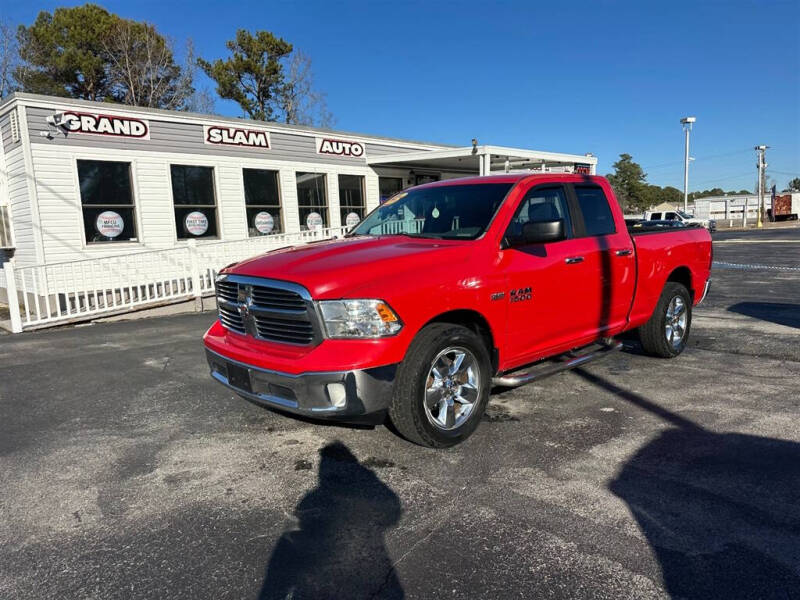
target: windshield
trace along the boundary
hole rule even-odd
[[[398,235],[442,239],[475,239],[483,234],[513,183],[493,183],[491,184],[451,185],[414,189],[396,194],[370,214],[352,231],[351,235]]]
[[[686,212],[678,210],[678,214],[682,216],[683,218],[688,219],[693,219],[694,217],[694,215],[686,213]]]

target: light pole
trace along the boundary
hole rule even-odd
[[[685,153],[684,176],[684,212],[688,212],[688,183],[689,157],[689,144],[690,132],[692,128],[692,124],[696,121],[696,117],[690,116],[681,119],[680,121],[683,127],[685,134]]]
[[[764,187],[764,171],[766,167],[765,156],[765,152],[768,146],[764,145],[760,145],[753,148],[758,152],[758,161],[757,165],[758,171],[758,194],[759,204],[757,224],[758,229],[763,227],[763,217],[765,210],[765,200],[764,196],[765,192]]]

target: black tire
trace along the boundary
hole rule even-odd
[[[479,424],[488,402],[491,384],[491,365],[489,352],[482,338],[471,330],[463,326],[449,323],[434,323],[423,328],[413,340],[398,370],[388,417],[396,429],[406,439],[417,444],[433,448],[446,448],[462,442],[473,433]],[[424,401],[429,374],[436,359],[443,351],[454,347],[466,349],[471,353],[479,375],[477,388],[477,397],[469,414],[459,426],[450,430],[444,430],[435,426],[427,416]]]
[[[639,337],[644,351],[649,355],[665,358],[672,358],[678,355],[685,349],[691,328],[692,308],[691,297],[686,287],[678,282],[667,282],[651,317],[644,325],[639,328]],[[668,311],[675,298],[679,298],[685,308],[686,316],[685,327],[678,343],[671,343],[669,336],[669,330],[667,329]]]

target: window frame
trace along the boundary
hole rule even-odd
[[[541,183],[543,184],[534,185],[524,191],[522,196],[510,220],[506,226],[504,233],[501,239],[501,244],[505,245],[505,241],[509,239],[509,232],[513,222],[516,220],[523,208],[529,195],[535,192],[553,189],[560,189],[565,202],[565,206],[569,220],[569,228],[565,227],[566,237],[555,242],[544,242],[547,244],[552,244],[575,239],[580,237],[578,230],[578,222],[576,218],[575,206],[572,200],[569,186],[561,183]]]
[[[74,186],[77,191],[77,198],[79,207],[78,214],[79,227],[82,233],[81,240],[82,248],[89,249],[112,245],[116,246],[129,245],[143,245],[144,241],[143,234],[140,230],[141,215],[138,200],[138,188],[135,173],[136,160],[132,158],[124,159],[112,159],[94,154],[80,154],[73,157]],[[87,162],[116,163],[127,164],[131,196],[131,204],[99,204],[95,205],[91,204],[84,205],[80,189],[80,180],[79,165],[80,161]],[[84,216],[84,210],[86,206],[90,207],[119,208],[131,208],[133,213],[135,239],[121,240],[87,241]]]
[[[218,165],[205,163],[179,162],[175,163],[167,162],[167,171],[170,195],[172,204],[173,230],[176,242],[181,243],[193,239],[199,242],[208,241],[218,241],[223,239],[222,225],[219,212],[219,206],[218,179],[216,173]],[[212,179],[212,190],[214,201],[214,205],[176,205],[173,185],[172,170],[172,166],[185,167],[194,167],[207,168],[211,169]],[[178,234],[178,220],[176,214],[176,208],[180,207],[185,208],[207,208],[213,206],[216,225],[216,235],[212,236],[204,236],[180,237]]]
[[[330,173],[322,171],[304,171],[294,170],[295,180],[295,188],[297,203],[297,212],[300,229],[300,232],[309,231],[318,231],[309,229],[301,216],[301,211],[305,208],[313,208],[307,205],[301,205],[300,200],[300,196],[298,186],[298,175],[304,174],[321,175],[323,178],[324,184],[323,188],[325,213],[327,213],[327,218],[323,220],[323,224],[322,231],[332,228],[330,206],[329,183],[329,177]],[[325,222],[327,220],[327,225]]]
[[[356,177],[360,179],[361,195],[361,214],[359,222],[363,221],[367,215],[366,190],[366,176],[362,174],[344,173],[337,173],[337,186],[339,201],[340,223],[341,227],[346,227],[346,222],[345,207],[354,208],[359,208],[354,205],[350,204],[345,205],[342,201],[341,185],[340,181],[341,177]]]
[[[283,193],[281,183],[281,170],[246,166],[242,168],[242,176],[244,207],[245,224],[248,232],[248,238],[256,238],[282,234],[286,233],[285,221],[285,213],[283,203]],[[245,181],[245,171],[263,171],[273,173],[275,177],[278,200],[278,205],[254,204],[248,204],[247,199],[247,187]],[[249,233],[251,228],[248,216],[248,209],[253,208],[268,209],[277,207],[279,212],[280,232],[272,231],[266,234],[257,233],[253,234]]]
[[[593,183],[570,183],[567,187],[571,202],[574,208],[575,217],[574,226],[576,230],[575,238],[586,238],[599,237],[618,234],[617,224],[612,206],[608,195],[601,185]],[[605,199],[611,218],[613,228],[610,232],[595,234],[589,234],[587,231],[584,216],[578,200],[577,191],[578,188],[591,189],[596,189],[600,191]]]
[[[11,225],[11,213],[9,204],[5,203],[0,203],[0,250],[8,250],[16,248],[15,243],[13,229]],[[7,233],[7,238],[4,243],[3,237],[6,237]]]

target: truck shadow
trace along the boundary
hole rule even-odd
[[[727,311],[739,314],[778,324],[796,328],[800,328],[800,304],[761,302],[739,302],[728,307]]]
[[[582,369],[574,372],[587,381],[661,418],[672,426],[641,448],[618,472],[608,488],[626,503],[653,550],[662,568],[664,586],[673,597],[702,600],[717,598],[800,598],[800,443],[744,434],[713,432],[644,398]]]
[[[404,593],[384,543],[384,532],[399,521],[402,511],[399,498],[372,470],[361,464],[342,442],[333,442],[320,449],[319,484],[299,501],[295,509],[297,525],[283,534],[276,545],[267,566],[260,595],[260,599],[353,598],[404,598]]]

